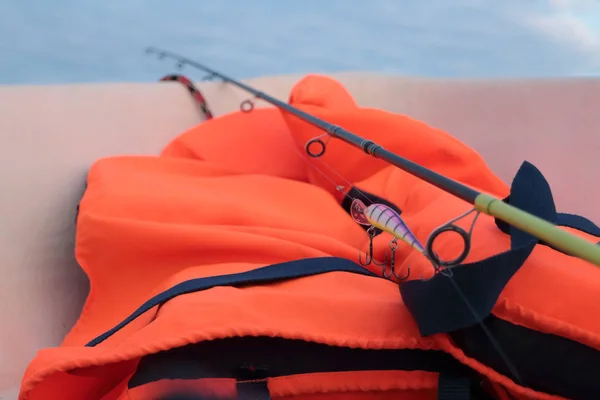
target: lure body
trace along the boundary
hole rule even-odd
[[[363,225],[370,225],[389,233],[395,237],[405,242],[423,254],[425,253],[425,249],[407,226],[398,213],[391,208],[383,204],[375,203],[366,207],[362,201],[355,199],[352,204],[351,211],[351,215],[356,222]]]

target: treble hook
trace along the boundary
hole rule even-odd
[[[389,259],[390,267],[388,273],[385,263],[382,269],[382,276],[389,279],[393,276],[397,279],[402,281],[407,279],[410,275],[410,266],[407,267],[406,275],[400,276],[396,273],[395,268],[395,252],[398,246],[398,239],[394,238],[389,244],[390,250],[390,261]]]
[[[468,211],[449,221],[435,229],[428,237],[426,247],[426,254],[434,266],[437,272],[441,272],[449,276],[452,274],[451,267],[455,267],[464,261],[470,252],[471,246],[471,239],[472,233],[480,212],[473,208]],[[459,256],[454,259],[448,260],[442,260],[433,250],[433,244],[439,235],[448,231],[457,233],[461,238],[463,242],[463,250]],[[468,232],[453,223],[464,218],[474,212],[476,213]],[[441,267],[446,267],[442,271]]]
[[[372,263],[378,266],[385,266],[386,263],[379,263],[374,260],[373,254],[374,248],[373,239],[377,234],[375,229],[372,225],[369,229],[368,227],[367,233],[369,237],[369,251],[364,262],[363,263],[362,257],[360,251],[359,254],[359,263],[364,266],[368,266]]]

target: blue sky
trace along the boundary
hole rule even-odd
[[[281,0],[137,0],[117,1],[95,0],[5,0],[0,3],[0,83],[48,83],[126,81],[153,81],[174,70],[171,64],[164,64],[144,55],[143,50],[148,45],[160,46],[179,52],[239,78],[273,74],[359,70],[400,74],[444,77],[553,76],[596,75],[600,73],[600,2],[593,0]],[[198,78],[200,74],[188,70],[189,77]]]

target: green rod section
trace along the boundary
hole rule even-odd
[[[521,210],[504,202],[499,199],[487,194],[480,194],[475,200],[474,206],[476,210],[491,216],[496,217],[511,225],[536,237],[558,249],[559,249],[570,255],[578,257],[596,265],[600,267],[600,246],[564,230],[553,224],[543,219]]]
[[[547,221],[508,204],[492,196],[478,192],[458,182],[424,167],[385,149],[373,141],[367,140],[355,134],[316,117],[227,76],[183,56],[157,48],[148,48],[147,52],[169,57],[178,61],[181,66],[186,64],[204,71],[246,91],[291,114],[341,140],[357,148],[374,157],[379,158],[473,205],[477,211],[497,218],[530,234],[570,255],[575,256],[590,262],[600,268],[600,246],[564,230]]]

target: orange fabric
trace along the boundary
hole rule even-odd
[[[336,272],[279,283],[242,288],[221,287],[180,296],[140,317],[95,348],[83,347],[87,342],[117,324],[149,298],[187,279],[240,272],[271,264],[310,257],[335,256],[356,260],[359,250],[367,247],[366,235],[339,206],[335,186],[352,184],[392,201],[403,210],[403,218],[422,242],[432,230],[469,209],[469,205],[434,187],[332,138],[321,163],[310,164],[302,149],[306,141],[322,132],[290,115],[269,107],[246,114],[237,112],[205,122],[175,139],[159,157],[111,157],[96,162],[89,172],[88,187],[80,206],[75,255],[91,281],[90,293],[79,319],[60,347],[41,350],[23,377],[20,399],[113,399],[130,398],[125,385],[143,355],[200,341],[237,336],[276,336],[334,345],[374,349],[442,349],[508,389],[514,398],[558,399],[518,385],[475,360],[467,358],[444,334],[423,339],[402,301],[396,283],[376,278]],[[489,169],[478,154],[448,134],[407,117],[357,106],[343,87],[326,77],[310,76],[296,84],[289,101],[301,109],[371,140],[409,159],[466,184],[503,198],[509,190]],[[511,281],[493,311],[496,316],[533,329],[558,334],[600,349],[600,320],[588,316],[600,314],[600,304],[594,300],[600,290],[600,271],[586,263],[540,246]],[[302,399],[369,399],[385,389],[391,399],[435,399],[436,374],[416,372],[407,379],[404,371],[384,373],[329,374],[282,377],[268,381],[275,397]],[[509,249],[509,238],[498,230],[491,219],[482,216],[476,226],[468,262]],[[397,264],[405,269],[410,263],[413,279],[432,274],[430,263],[408,246],[398,246]],[[452,258],[461,242],[455,235],[442,236],[435,250],[444,258]],[[376,239],[376,257],[382,258],[390,237],[383,234]],[[560,292],[561,302],[547,301]],[[333,167],[344,179],[329,171]]]

